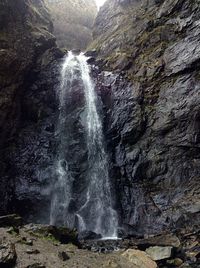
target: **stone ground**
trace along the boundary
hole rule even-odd
[[[0,225],[5,227],[0,227],[0,268],[10,268],[14,267],[19,268],[63,268],[61,267],[71,268],[154,268],[158,267],[163,268],[174,268],[178,267],[185,268],[200,268],[200,232],[198,231],[187,233],[183,230],[176,234],[162,234],[158,236],[136,239],[137,238],[124,239],[116,241],[88,240],[78,240],[78,233],[74,230],[70,230],[66,228],[57,228],[52,226],[31,224],[18,227],[22,220],[14,215],[4,217],[0,217]],[[65,241],[65,244],[60,243]]]
[[[111,267],[116,268],[120,267],[133,268],[139,268],[139,266],[135,265],[130,261],[128,261],[127,257],[122,256],[124,250],[122,250],[107,254],[100,253],[96,253],[88,250],[78,249],[78,247],[72,244],[61,244],[57,241],[51,238],[37,237],[37,236],[27,232],[25,229],[20,229],[19,234],[14,233],[8,234],[9,228],[0,228],[0,236],[3,241],[8,241],[14,244],[16,249],[17,259],[15,267],[20,268],[30,267],[37,268],[37,267],[58,268],[66,267],[73,268],[91,268],[102,267],[107,268]],[[155,266],[148,266],[151,267],[157,267]]]

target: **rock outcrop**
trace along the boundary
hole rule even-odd
[[[97,8],[95,0],[45,0],[50,11],[52,16],[54,27],[54,33],[57,39],[58,46],[62,48],[66,48],[70,50],[75,49],[79,49],[84,50],[87,46],[92,40],[92,32],[94,21],[96,17],[97,13]]]
[[[0,185],[0,214],[11,211],[19,210],[23,214],[32,209],[40,211],[41,192],[40,187],[48,177],[42,176],[41,171],[49,168],[50,157],[53,146],[51,143],[51,139],[54,135],[53,131],[56,105],[56,99],[54,87],[56,86],[58,74],[58,61],[63,55],[56,46],[55,38],[52,34],[53,29],[49,14],[42,0],[26,0],[7,1],[2,0],[0,4],[0,55],[1,59],[0,74]]]
[[[112,176],[119,194],[118,207],[121,211],[121,221],[123,227],[131,233],[155,233],[169,228],[173,230],[181,227],[194,228],[198,226],[200,211],[199,193],[200,163],[200,138],[199,118],[200,112],[199,91],[200,87],[199,70],[200,55],[199,48],[199,13],[200,9],[199,1],[173,1],[135,0],[125,1],[109,0],[101,9],[96,21],[94,34],[95,40],[89,49],[96,49],[97,57],[96,61],[103,70],[112,71],[114,75],[108,72],[104,74],[103,78],[99,77],[99,87],[105,107],[105,128],[109,149],[112,155],[113,170]]]

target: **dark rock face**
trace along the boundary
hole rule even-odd
[[[34,1],[28,1],[19,0],[15,1],[1,1],[0,6],[0,19],[1,23],[0,36],[0,51],[2,63],[0,69],[0,133],[1,137],[0,150],[0,213],[2,214],[13,211],[17,211],[22,215],[27,214],[32,215],[31,210],[38,211],[44,206],[46,201],[45,185],[48,184],[49,174],[48,170],[51,170],[52,156],[55,147],[53,140],[54,133],[56,104],[55,88],[58,83],[58,64],[59,60],[63,55],[57,48],[55,44],[55,38],[51,33],[52,29],[52,25],[47,11],[42,0]],[[41,197],[41,188],[45,189]]]
[[[198,228],[200,205],[199,201],[200,155],[200,100],[199,96],[200,88],[199,61],[200,57],[199,44],[200,38],[199,27],[200,13],[198,1],[160,1],[156,0],[146,1],[125,1],[109,0],[102,9],[96,21],[95,40],[91,47],[95,49],[90,55],[92,64],[96,63],[100,69],[93,67],[93,73],[99,95],[104,105],[104,129],[111,161],[110,166],[110,177],[117,193],[116,207],[119,213],[122,236],[127,234],[141,236],[145,234],[159,233],[167,229],[173,230],[179,228]],[[48,222],[51,191],[50,185],[54,180],[55,171],[54,163],[58,145],[55,135],[58,105],[55,89],[59,86],[59,66],[63,54],[57,49],[52,31],[52,25],[42,0],[30,1],[18,0],[13,2],[0,1],[0,54],[2,62],[0,70],[0,214],[16,211],[30,221]],[[82,201],[78,195],[85,187],[83,178],[87,168],[87,150],[81,121],[84,111],[84,97],[77,80],[74,82],[74,89],[68,103],[70,108],[66,117],[66,127],[73,137],[66,145],[66,157],[69,161],[70,170],[75,179],[74,188],[75,196],[70,205],[71,211],[76,210]],[[101,71],[105,69],[114,73]]]
[[[157,233],[163,230],[185,227],[194,228],[198,226],[200,208],[199,197],[199,180],[200,176],[199,163],[200,154],[199,127],[199,90],[200,86],[199,73],[199,61],[200,57],[199,46],[199,6],[198,1],[119,1],[107,1],[97,17],[94,35],[96,39],[90,47],[98,51],[97,62],[101,62],[101,68],[114,71],[116,75],[106,73],[103,78],[99,78],[99,87],[105,107],[105,129],[113,162],[112,176],[119,194],[118,207],[121,212],[121,225],[131,234]]]

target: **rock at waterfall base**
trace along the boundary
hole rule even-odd
[[[156,262],[151,259],[146,253],[139,250],[129,249],[122,254],[123,258],[124,257],[132,263],[137,266],[141,268],[157,268],[157,266]]]
[[[172,253],[172,247],[165,247],[156,246],[152,247],[148,247],[150,248],[146,249],[146,253],[155,261],[157,261],[167,259],[171,257]]]

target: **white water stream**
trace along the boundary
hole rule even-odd
[[[105,237],[113,238],[117,238],[118,219],[116,211],[113,208],[113,201],[109,176],[108,161],[108,156],[105,150],[102,128],[102,123],[97,108],[97,98],[95,90],[95,86],[90,75],[90,68],[87,62],[87,57],[82,53],[79,55],[75,55],[71,52],[69,52],[63,64],[61,74],[61,81],[59,93],[60,109],[59,121],[58,123],[57,130],[59,134],[59,145],[58,159],[56,163],[57,179],[53,187],[53,192],[51,206],[50,224],[56,224],[58,219],[59,218],[63,224],[70,227],[74,217],[78,218],[78,227],[79,231],[92,231]],[[66,99],[70,96],[74,79],[81,81],[81,86],[84,92],[86,117],[85,123],[86,141],[88,153],[87,162],[88,160],[88,166],[86,182],[87,182],[86,189],[83,193],[85,201],[74,215],[69,212],[69,204],[73,194],[73,179],[68,171],[68,164],[65,158],[64,145],[67,141],[65,137],[66,133],[64,131],[65,127],[66,111],[69,107],[66,107]]]

